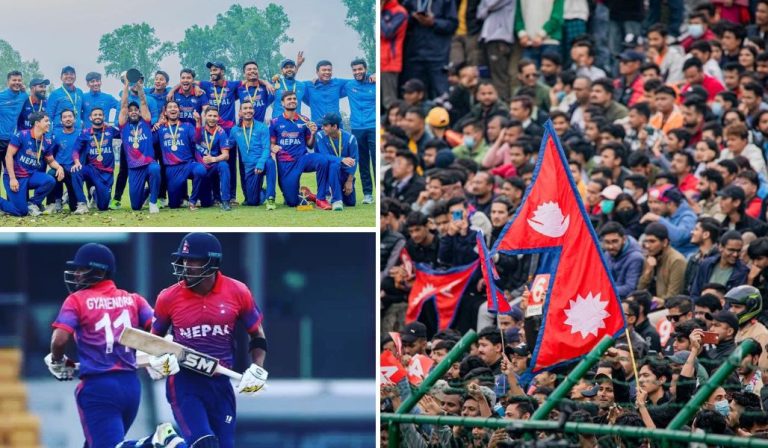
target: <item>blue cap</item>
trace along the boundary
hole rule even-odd
[[[66,263],[69,268],[86,268],[99,269],[111,274],[115,272],[116,264],[114,255],[110,249],[102,244],[93,243],[89,243],[80,247],[76,253],[74,259]]]
[[[645,59],[645,55],[637,51],[631,50],[627,50],[616,56],[620,61],[627,62],[643,62]]]
[[[96,72],[89,72],[86,76],[85,78],[86,82],[89,82],[93,80],[101,80],[102,76],[100,73]]]
[[[34,87],[39,85],[43,85],[47,86],[51,83],[48,79],[34,78],[30,81],[29,85],[30,87]]]
[[[322,117],[321,122],[322,125],[335,125],[339,126],[341,123],[341,118],[339,114],[333,112],[329,112]]]
[[[222,249],[219,240],[213,235],[209,233],[199,232],[194,232],[186,235],[182,240],[177,250],[172,255],[179,258],[183,258],[204,259],[213,258],[222,259]]]
[[[210,61],[206,63],[206,67],[209,69],[213,67],[216,67],[222,70],[226,69],[225,68],[225,66],[223,62],[218,61],[214,61],[212,62]]]
[[[281,69],[285,68],[286,65],[291,65],[296,66],[296,64],[294,60],[290,59],[283,59],[285,60],[281,61],[280,66]]]

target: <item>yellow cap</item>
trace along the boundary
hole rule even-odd
[[[426,117],[426,121],[430,126],[439,128],[448,127],[450,123],[450,120],[448,112],[445,108],[441,107],[433,107],[429,112]]]

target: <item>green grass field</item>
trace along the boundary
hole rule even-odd
[[[127,187],[124,194],[121,209],[102,212],[94,209],[88,215],[74,215],[68,212],[68,206],[63,213],[20,218],[9,216],[0,216],[0,227],[189,227],[375,227],[375,204],[362,205],[362,188],[358,177],[356,181],[357,205],[354,207],[346,207],[340,212],[320,210],[300,211],[284,205],[282,195],[278,187],[276,201],[278,205],[277,210],[267,211],[263,205],[256,207],[240,205],[232,208],[231,212],[224,212],[218,206],[191,211],[186,208],[172,210],[167,208],[161,209],[159,214],[150,215],[146,207],[141,211],[131,211]],[[315,173],[304,173],[301,185],[306,185],[316,192]],[[242,203],[243,197],[238,183],[238,202]],[[0,182],[0,193],[5,198],[4,189]],[[192,191],[190,182],[187,191]]]

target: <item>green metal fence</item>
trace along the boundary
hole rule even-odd
[[[607,435],[635,439],[647,439],[660,442],[665,445],[671,442],[700,443],[725,447],[768,447],[768,440],[682,431],[678,429],[688,423],[715,389],[722,384],[750,351],[755,342],[751,340],[743,341],[726,361],[685,405],[665,429],[651,429],[643,427],[634,427],[574,422],[562,423],[546,420],[550,413],[614,342],[609,336],[605,336],[595,348],[576,366],[528,421],[507,419],[448,416],[431,416],[408,414],[412,409],[431,388],[478,338],[474,331],[469,331],[459,342],[400,406],[394,413],[381,413],[381,422],[390,422],[388,448],[399,448],[400,429],[398,424],[405,423],[476,427],[495,429],[504,428],[531,432],[538,431],[603,436]]]

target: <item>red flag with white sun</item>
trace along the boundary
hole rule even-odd
[[[616,337],[623,331],[625,324],[621,304],[598,243],[598,239],[576,189],[565,154],[550,122],[546,122],[544,135],[532,181],[514,218],[502,232],[493,250],[508,253],[540,253],[537,275],[548,273],[553,277],[543,305],[543,318],[530,366],[531,375],[573,361],[585,355],[606,335]]]

